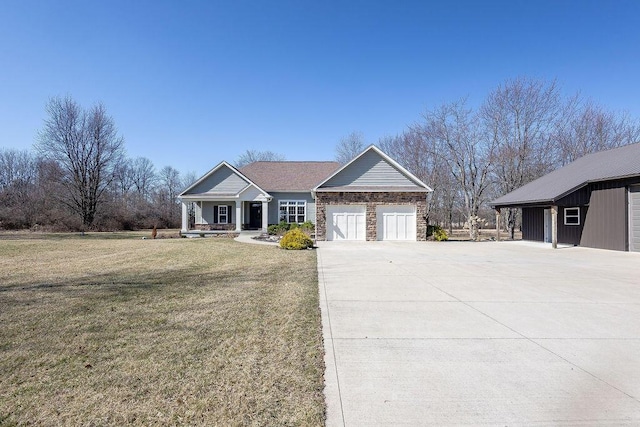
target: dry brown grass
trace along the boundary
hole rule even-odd
[[[318,305],[316,260],[314,251],[285,251],[277,248],[237,243],[226,239],[197,239],[133,240],[46,236],[37,238],[0,240],[0,425],[263,425],[322,425],[324,421],[322,338]]]

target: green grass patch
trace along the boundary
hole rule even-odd
[[[181,239],[143,240],[139,238],[44,238],[6,239],[0,245],[0,425],[28,424],[43,425],[322,425],[324,420],[322,335],[318,302],[316,259],[314,251],[286,251],[270,246],[242,244],[226,239]]]

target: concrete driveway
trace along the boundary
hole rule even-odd
[[[328,406],[327,426],[429,425],[640,425],[640,254],[578,248],[552,249],[544,245],[522,242],[453,243],[321,242],[318,254],[321,305],[326,355],[325,393]]]

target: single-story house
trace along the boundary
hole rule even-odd
[[[281,222],[298,223],[310,221],[316,225],[316,240],[426,240],[427,222],[426,213],[427,195],[433,190],[375,146],[371,145],[343,167],[334,162],[294,161],[258,161],[238,169],[223,161],[195,182],[179,195],[182,205],[182,234],[214,232],[224,230],[237,232],[243,229],[267,230],[268,225]],[[190,222],[189,203],[193,206],[195,220]]]
[[[558,243],[596,248],[626,251],[640,251],[640,142],[605,151],[590,154],[525,185],[489,203],[496,209],[498,219],[501,208],[522,208],[522,235],[524,240],[551,242],[555,248]]]

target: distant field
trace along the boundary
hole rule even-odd
[[[224,238],[142,240],[149,233],[67,234],[0,233],[0,425],[235,425],[322,425],[324,421],[322,333],[318,305],[316,258],[314,251],[284,251],[275,247],[243,244]]]
[[[468,230],[462,229],[454,229],[453,234],[449,235],[449,240],[462,241],[466,241],[470,240]],[[496,234],[495,229],[481,229],[479,232],[481,240],[487,240],[496,239]],[[500,236],[501,240],[510,240],[509,233],[504,230],[500,232]],[[516,231],[514,236],[514,240],[522,240],[522,234],[520,230]],[[448,230],[445,231],[449,234]]]

